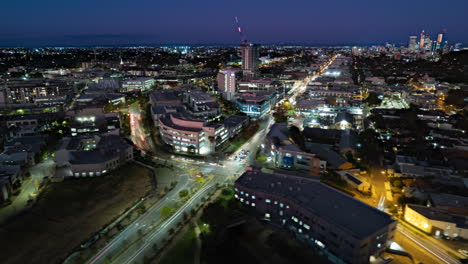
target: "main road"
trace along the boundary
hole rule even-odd
[[[160,209],[166,206],[177,207],[178,191],[193,186],[189,175],[183,175],[177,186],[167,194],[165,198],[149,208],[148,211],[128,226],[87,262],[88,264],[109,263],[121,263],[126,264],[141,263],[147,257],[155,254],[155,246],[159,247],[165,243],[170,235],[171,230],[175,230],[184,220],[184,215],[189,214],[192,210],[197,209],[210,194],[215,191],[216,187],[231,183],[254,161],[257,151],[274,122],[270,112],[261,119],[259,131],[238,150],[229,157],[221,164],[211,164],[192,162],[183,162],[173,159],[165,159],[165,162],[181,165],[198,167],[205,174],[210,174],[214,176],[172,215],[166,219],[161,218]],[[129,109],[132,134],[132,140],[137,148],[144,152],[151,150],[153,142],[145,132],[141,122],[140,109],[135,105]],[[304,91],[309,81],[317,76],[310,76],[303,80],[297,82],[292,96],[295,100],[297,95]],[[230,158],[237,155],[242,151],[249,151],[250,153],[243,163]],[[326,66],[330,65],[331,61]]]

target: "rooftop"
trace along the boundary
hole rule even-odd
[[[266,193],[271,193],[285,198],[318,216],[323,218],[332,224],[342,229],[349,231],[359,238],[364,238],[384,228],[395,221],[391,216],[347,195],[336,190],[320,182],[319,180],[289,175],[265,173],[257,170],[246,171],[236,182],[235,184],[258,191]]]
[[[165,114],[161,116],[159,120],[161,122],[165,125],[172,128],[179,130],[185,131],[198,132],[202,131],[202,128],[193,127],[177,125],[172,121],[171,116],[173,116],[175,118],[183,120],[190,121],[203,122],[200,120],[191,120],[190,118],[186,118],[183,116],[179,114]]]
[[[441,206],[453,207],[457,208],[466,209],[468,210],[468,197],[444,193],[432,193],[430,196],[434,206],[438,207]]]
[[[449,210],[445,209],[430,207],[419,205],[411,204],[406,205],[415,211],[420,214],[429,219],[444,222],[454,223],[459,228],[468,229],[468,216],[457,214],[451,213]]]

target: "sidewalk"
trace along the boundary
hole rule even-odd
[[[27,208],[33,204],[31,203],[28,204],[28,200],[37,198],[38,192],[37,184],[41,184],[44,178],[53,176],[55,168],[55,163],[50,159],[42,162],[32,167],[29,171],[31,175],[30,178],[25,180],[20,188],[20,194],[13,200],[11,204],[1,209],[0,210],[0,223],[4,222],[15,215],[23,211]]]

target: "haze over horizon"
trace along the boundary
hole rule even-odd
[[[418,35],[423,29],[434,39],[443,29],[447,29],[447,37],[450,42],[468,42],[468,23],[464,14],[468,7],[468,1],[456,0],[445,3],[433,0],[421,1],[412,1],[396,0],[388,3],[366,0],[356,1],[336,0],[332,2],[292,1],[267,0],[253,1],[241,0],[223,3],[213,0],[160,2],[146,0],[126,1],[121,0],[111,1],[107,0],[97,1],[84,0],[76,2],[52,0],[39,1],[26,0],[3,2],[2,10],[7,10],[0,19],[0,46],[48,46],[61,45],[66,46],[180,44],[238,44],[240,39],[235,26],[234,17],[238,16],[247,39],[258,43],[271,44],[312,44],[321,45],[393,43],[406,44],[409,35]]]

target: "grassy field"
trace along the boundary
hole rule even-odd
[[[191,226],[182,236],[176,243],[165,255],[158,264],[190,264],[194,263],[195,252],[196,248],[196,240],[195,227]]]
[[[2,263],[21,264],[25,263],[34,264],[49,264],[60,263],[70,252],[74,248],[82,243],[121,212],[132,205],[135,201],[152,189],[149,170],[134,164],[129,164],[117,170],[106,176],[80,179],[72,179],[59,183],[54,183],[47,186],[37,203],[32,210],[20,215],[10,222],[0,227],[0,247],[2,251]]]

